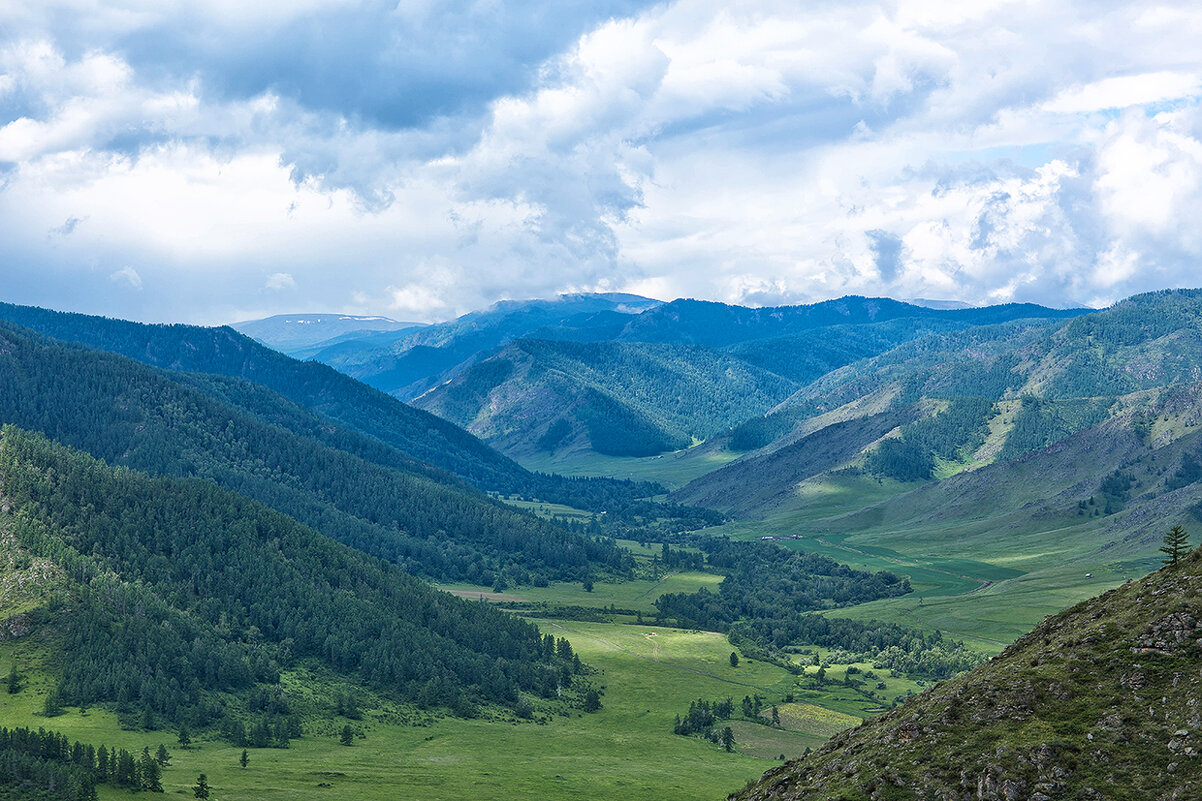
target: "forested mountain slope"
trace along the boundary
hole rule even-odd
[[[409,406],[321,364],[295,361],[227,328],[206,328],[182,325],[151,325],[0,303],[0,318],[56,338],[119,354],[160,368],[241,378],[252,381],[333,423],[377,440],[415,463],[424,462],[457,475],[480,489],[542,498],[588,509],[615,511],[657,490],[652,486],[603,479],[581,480],[532,473],[448,421]],[[230,401],[229,391],[216,389],[219,383],[194,381],[194,387],[204,392],[215,391],[222,402]],[[265,405],[256,403],[241,407],[249,414],[260,415]]]
[[[584,447],[609,455],[647,455],[688,446],[695,440],[705,439],[754,414],[762,414],[790,395],[796,386],[793,382],[712,349],[690,346],[606,342],[590,343],[521,339],[415,400],[415,404],[467,428],[491,444],[514,453]]]
[[[595,571],[624,573],[630,557],[607,540],[577,534],[505,506],[462,484],[440,482],[389,461],[394,455],[377,442],[306,417],[304,410],[265,398],[277,419],[271,423],[213,399],[159,371],[114,354],[59,343],[8,324],[0,327],[0,421],[35,430],[108,461],[165,476],[198,476],[260,501],[340,541],[426,576],[487,582],[500,570],[511,569],[523,576],[578,578]],[[236,394],[243,405],[264,400],[263,394],[229,378],[215,383],[226,395]]]
[[[1166,567],[1139,582],[1131,582],[1046,620],[992,661],[933,688],[896,709],[836,737],[821,750],[768,772],[761,781],[731,797],[746,801],[771,801],[961,798],[984,799],[1033,799],[1078,798],[1140,801],[1153,798],[1194,798],[1202,794],[1202,766],[1197,739],[1202,717],[1197,706],[1202,684],[1197,668],[1202,656],[1202,553],[1195,551],[1179,565]]]
[[[572,664],[546,653],[536,627],[483,605],[466,603],[433,589],[399,569],[337,543],[271,509],[197,479],[159,479],[108,465],[31,433],[7,425],[0,430],[0,537],[4,540],[6,585],[27,595],[18,622],[22,631],[54,630],[59,636],[38,638],[62,648],[54,703],[80,706],[106,702],[137,721],[207,726],[218,724],[229,733],[268,719],[273,743],[300,734],[278,685],[280,672],[308,660],[396,699],[468,711],[479,702],[513,704],[521,690],[546,695]]]

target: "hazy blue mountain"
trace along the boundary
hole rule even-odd
[[[519,457],[568,449],[589,449],[607,455],[652,455],[710,438],[736,425],[747,410],[761,409],[754,419],[776,408],[789,393],[845,365],[890,351],[901,343],[1018,318],[1059,320],[1076,313],[1018,304],[985,308],[929,309],[886,299],[850,297],[809,306],[757,309],[680,299],[622,319],[612,312],[542,328],[540,341],[531,337],[514,343],[494,355],[476,354],[477,362],[415,399],[414,403],[464,427],[506,452]],[[753,438],[745,426],[733,446],[746,449],[745,441],[785,432],[761,426]]]
[[[278,315],[262,319],[232,323],[230,327],[275,349],[290,355],[296,355],[315,347],[319,348],[350,337],[362,337],[381,332],[411,331],[425,326],[425,323],[396,321],[382,316],[367,316],[331,313],[298,313]]]
[[[330,365],[372,386],[406,400],[417,396],[514,339],[565,329],[596,331],[589,338],[610,338],[623,319],[658,305],[660,301],[618,293],[564,295],[548,300],[502,301],[483,311],[473,312],[449,322],[433,325],[416,332],[399,334],[393,339],[378,336],[338,343],[313,355],[314,359]]]
[[[931,309],[890,299],[849,296],[809,305],[751,308],[698,300],[675,300],[633,318],[618,338],[627,341],[696,344],[719,347],[756,340],[787,336],[831,326],[861,325],[903,318],[948,321],[970,326],[984,325],[1025,318],[1069,318],[1089,311],[1080,309],[1060,310],[1029,304],[1008,304],[978,308],[956,309]]]

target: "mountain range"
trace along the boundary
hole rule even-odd
[[[1138,797],[1195,792],[1189,669],[1195,661],[1197,555],[1026,631],[1044,615],[1147,572],[1167,527],[1202,522],[1202,290],[1142,294],[1099,311],[1018,305],[945,309],[856,296],[807,306],[760,309],[609,294],[503,304],[459,320],[412,330],[345,331],[302,362],[231,328],[148,325],[0,303],[0,580],[0,656],[15,642],[36,653],[48,717],[61,705],[114,709],[126,727],[195,726],[227,741],[282,746],[326,717],[344,717],[355,694],[418,726],[431,714],[545,722],[601,708],[598,674],[546,629],[567,620],[625,628],[653,615],[661,627],[643,639],[701,627],[728,635],[731,670],[777,670],[790,678],[772,703],[791,704],[799,687],[822,696],[824,666],[842,661],[854,712],[899,707],[747,789],[747,798]],[[904,703],[893,682],[948,677],[1017,640],[1000,658]],[[517,617],[431,589],[432,580],[476,601],[488,596],[542,620],[543,632]],[[688,675],[716,677],[712,654]],[[566,466],[574,478],[524,467]],[[875,691],[854,674],[877,669]]]

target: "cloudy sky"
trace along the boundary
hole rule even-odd
[[[1202,9],[1193,3],[920,0],[879,3],[685,0],[655,4],[624,0],[5,0],[0,3],[0,300],[139,319],[218,323],[290,311],[345,311],[424,320],[444,319],[495,301],[572,291],[623,290],[665,299],[684,296],[758,305],[814,301],[847,294],[1094,306],[1155,288],[1202,285],[1202,48]]]

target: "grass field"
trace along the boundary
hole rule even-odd
[[[609,457],[589,451],[521,457],[516,458],[527,469],[571,476],[608,477],[659,482],[670,490],[676,489],[701,476],[725,465],[737,458],[740,454],[727,451],[715,452],[701,445],[687,449],[650,457]]]
[[[711,529],[709,533],[750,540],[766,536],[800,535],[800,539],[780,542],[784,547],[824,554],[859,569],[889,570],[909,578],[915,593],[826,613],[834,616],[890,621],[949,634],[986,653],[998,652],[1045,617],[1130,579],[1140,577],[1158,565],[1155,559],[1134,558],[1122,559],[1097,551],[1096,534],[1090,523],[1048,521],[1042,525],[985,517],[946,522],[892,524],[872,517],[871,505],[904,492],[905,486],[860,476],[825,476],[800,484],[794,501],[762,520],[742,520]]]
[[[529,511],[538,516],[548,519],[562,518],[562,519],[575,522],[592,520],[593,513],[563,504],[535,501],[528,501],[502,496],[495,496],[505,504]]]
[[[75,708],[49,720],[39,714],[48,684],[44,668],[29,643],[0,643],[0,671],[20,649],[22,670],[30,676],[25,689],[17,695],[0,694],[0,720],[5,725],[46,726],[78,740],[139,751],[165,742],[174,757],[163,778],[167,793],[189,795],[198,773],[205,772],[218,800],[322,798],[363,800],[407,798],[438,799],[719,799],[769,768],[781,753],[793,757],[821,743],[837,724],[858,722],[859,716],[832,711],[790,716],[785,730],[736,720],[736,753],[730,754],[703,740],[673,735],[673,719],[695,699],[740,698],[757,692],[775,704],[794,688],[795,677],[777,666],[744,659],[736,669],[729,665],[730,644],[718,634],[644,626],[541,621],[544,631],[568,638],[583,660],[602,671],[595,679],[605,685],[604,708],[596,714],[555,719],[547,725],[498,723],[441,718],[424,727],[391,725],[374,720],[371,711],[356,726],[365,735],[350,748],[339,745],[334,734],[341,721],[319,726],[326,734],[308,734],[285,749],[252,749],[248,769],[238,767],[239,748],[204,740],[188,751],[176,748],[172,732],[122,731],[114,714],[94,707],[83,716]],[[129,797],[124,793],[104,788],[102,798]]]
[[[511,589],[503,593],[494,593],[487,587],[465,584],[450,584],[436,585],[441,589],[470,600],[479,600],[560,604],[604,608],[612,604],[619,608],[639,610],[646,613],[654,612],[653,602],[661,595],[671,592],[696,592],[703,586],[715,592],[723,577],[715,574],[691,571],[672,571],[664,574],[660,580],[633,580],[614,583],[597,582],[592,592],[585,592],[579,582],[553,582],[547,587],[524,586]]]

